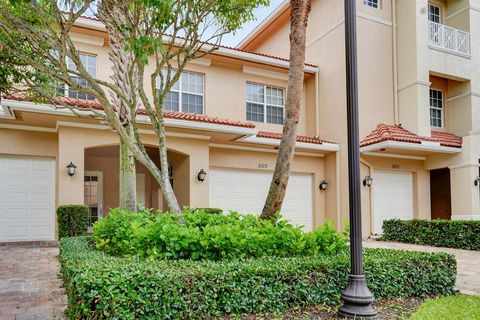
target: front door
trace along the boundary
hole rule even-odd
[[[103,172],[99,171],[85,171],[84,182],[84,204],[89,207],[89,222],[88,231],[91,232],[93,224],[97,221],[103,217]]]

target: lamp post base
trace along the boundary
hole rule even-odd
[[[377,311],[373,308],[372,304],[374,300],[373,296],[367,286],[364,275],[350,275],[347,287],[341,296],[344,303],[339,310],[339,316],[348,318],[349,319],[372,319],[377,317]]]

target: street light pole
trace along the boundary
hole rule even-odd
[[[343,317],[361,319],[375,318],[377,314],[376,310],[372,307],[373,300],[373,296],[367,286],[362,265],[361,211],[360,168],[359,135],[358,112],[358,94],[357,61],[356,16],[356,0],[345,0],[345,35],[346,69],[347,118],[348,142],[348,160],[349,194],[350,239],[351,272],[347,287],[342,294],[343,305],[339,310],[339,315]]]

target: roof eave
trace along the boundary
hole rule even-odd
[[[360,148],[360,152],[363,153],[371,152],[389,148],[392,149],[400,149],[416,151],[432,152],[437,153],[454,154],[462,152],[462,148],[442,146],[440,143],[430,143],[432,142],[424,143],[413,143],[405,142],[393,141],[387,140],[389,141],[384,141],[365,146]]]

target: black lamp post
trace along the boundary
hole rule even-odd
[[[343,304],[339,311],[339,315],[343,317],[361,319],[375,318],[377,314],[376,310],[372,307],[373,300],[373,296],[367,286],[363,272],[362,259],[362,250],[361,227],[360,162],[358,116],[358,91],[357,68],[356,11],[356,0],[345,0],[345,39],[346,61],[346,80],[348,147],[349,204],[350,236],[351,274],[350,274],[347,287],[343,292],[341,296]]]

